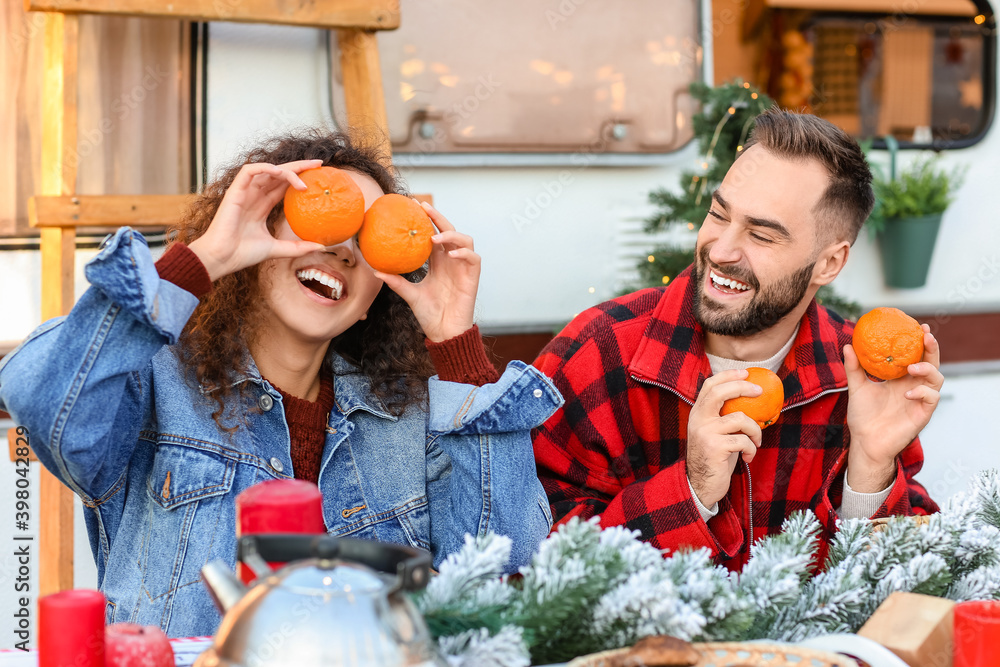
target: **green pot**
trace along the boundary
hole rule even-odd
[[[879,235],[879,239],[885,279],[888,286],[898,288],[919,288],[925,285],[936,239],[943,214],[934,214],[921,217],[886,219],[884,230]]]

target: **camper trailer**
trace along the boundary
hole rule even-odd
[[[3,3],[0,134],[0,357],[9,354],[44,320],[65,313],[89,286],[82,270],[120,223],[141,229],[156,256],[165,251],[170,215],[179,216],[187,199],[260,140],[309,127],[365,129],[385,144],[410,192],[427,198],[461,230],[472,235],[483,266],[475,318],[498,365],[517,358],[530,364],[550,339],[579,313],[628,291],[671,282],[671,271],[652,278],[642,264],[656,264],[665,248],[691,250],[700,221],[662,220],[665,206],[650,193],[690,191],[718,159],[712,131],[699,124],[706,108],[691,86],[727,87],[829,120],[865,143],[869,161],[884,175],[933,157],[933,165],[956,178],[953,200],[940,217],[920,286],[900,286],[887,274],[886,235],[861,232],[830,297],[862,313],[879,306],[897,307],[929,326],[940,343],[944,383],[939,407],[920,437],[926,461],[918,477],[939,504],[963,489],[980,470],[1000,467],[1000,439],[992,419],[1000,386],[1000,233],[994,197],[1000,177],[1000,132],[995,124],[998,36],[991,0],[511,0],[496,3],[432,0],[373,1],[361,29],[340,28],[309,2],[299,15],[277,0],[173,0],[173,4],[131,0],[28,0]],[[97,571],[84,524],[87,508],[67,491],[60,497],[35,459],[19,474],[16,422],[0,412],[0,434],[10,434],[10,454],[0,464],[0,619],[0,649],[20,644],[14,619],[22,595],[30,600],[63,587],[97,588]],[[18,477],[31,492],[24,525],[18,519]],[[61,534],[43,533],[45,513],[59,513]],[[31,545],[27,577],[13,547]]]

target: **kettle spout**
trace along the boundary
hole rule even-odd
[[[210,593],[216,605],[223,614],[231,608],[245,595],[248,590],[228,568],[222,560],[215,560],[202,567],[203,581]]]

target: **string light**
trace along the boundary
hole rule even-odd
[[[974,21],[977,25],[981,25],[985,22],[986,18],[984,15],[980,14],[980,15],[975,16]]]
[[[688,224],[687,222],[687,226],[689,230],[694,230],[694,224],[689,222]]]
[[[754,100],[758,99],[758,95],[755,91],[751,96]]]
[[[734,115],[736,112],[736,111],[735,107],[731,107],[727,110],[730,115]]]
[[[743,86],[745,89],[749,89],[750,88],[750,84],[749,82],[745,82],[744,81]]]
[[[654,255],[649,255],[647,258],[648,262],[652,263],[656,260],[655,259]]]
[[[662,278],[662,284],[666,285],[667,284],[669,283],[670,279],[670,277],[666,275],[665,274]]]
[[[588,290],[588,292],[592,294],[596,292],[595,287],[589,287]]]
[[[741,152],[743,150],[743,146],[742,145],[738,145],[740,146],[737,146],[737,152]]]

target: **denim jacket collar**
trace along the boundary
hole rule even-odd
[[[334,375],[334,386],[335,402],[339,411],[346,416],[357,410],[363,410],[375,416],[397,422],[398,418],[390,414],[383,402],[371,391],[371,384],[368,378],[359,368],[331,350],[328,356]]]
[[[327,361],[333,371],[335,402],[339,411],[346,416],[357,410],[363,410],[375,416],[397,422],[398,418],[389,413],[388,409],[384,404],[371,390],[371,385],[366,375],[355,365],[348,361],[331,349],[327,356]],[[248,381],[262,386],[278,398],[278,395],[273,386],[262,377],[254,360],[248,353],[245,359],[245,372],[235,374],[230,386],[234,387]],[[211,393],[216,389],[199,382],[199,391],[203,396]]]

